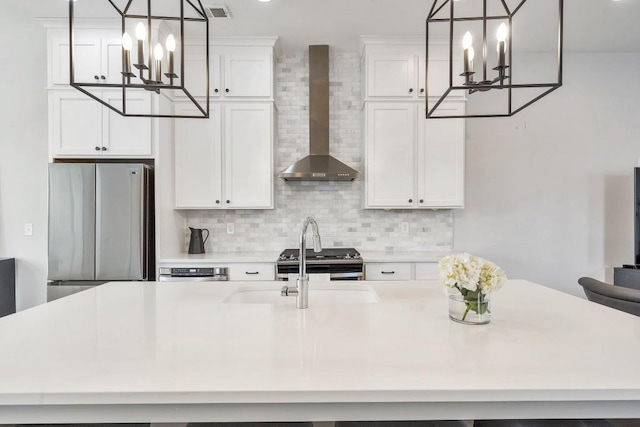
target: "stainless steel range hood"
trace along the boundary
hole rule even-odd
[[[309,151],[310,155],[296,162],[281,172],[279,176],[286,181],[310,181],[329,180],[352,181],[358,177],[359,173],[329,154],[329,46],[325,45],[309,46]]]

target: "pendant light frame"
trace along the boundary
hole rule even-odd
[[[510,117],[544,97],[562,86],[563,82],[563,42],[564,0],[558,0],[557,78],[556,82],[548,83],[512,84],[513,62],[512,24],[514,17],[527,0],[521,0],[516,7],[511,10],[505,0],[499,0],[505,10],[505,15],[487,15],[487,0],[483,0],[483,15],[472,17],[456,17],[455,11],[454,0],[434,0],[426,21],[426,90],[425,99],[427,119],[456,118],[475,118]],[[460,85],[454,84],[454,23],[481,21],[483,29],[482,44],[482,78],[481,82],[475,82],[471,79],[474,73],[461,73],[467,82]],[[483,92],[491,90],[508,90],[506,112],[501,114],[437,115],[439,107],[453,91],[467,91],[471,97],[475,92]],[[448,58],[449,80],[448,88],[430,109],[429,102],[428,80],[429,76],[429,31],[432,24],[447,24],[448,30]],[[506,56],[507,60],[504,67],[495,67],[496,77],[490,78],[487,73],[487,22],[496,20],[507,21],[509,26],[506,42],[508,47]],[[514,109],[511,91],[526,88],[549,88],[547,90],[521,106]],[[450,15],[446,18],[439,18],[438,13],[448,6]]]
[[[209,20],[205,10],[200,0],[174,0],[180,2],[180,16],[157,16],[152,14],[152,0],[146,0],[146,15],[134,14],[128,12],[134,0],[128,0],[125,7],[121,9],[111,0],[105,0],[113,6],[120,16],[122,35],[126,33],[126,24],[130,18],[138,21],[145,20],[147,35],[146,34],[145,46],[148,53],[145,64],[132,64],[140,74],[133,74],[127,64],[130,58],[130,52],[122,48],[122,83],[102,83],[76,82],[74,65],[75,55],[74,49],[75,27],[74,1],[69,1],[69,45],[70,85],[115,112],[126,117],[179,118],[209,118],[210,85],[209,78],[210,73],[209,56]],[[152,80],[152,25],[153,21],[179,21],[180,30],[180,59],[177,70],[180,74],[169,72],[164,74],[169,81],[169,85],[160,80]],[[203,106],[189,91],[185,86],[185,22],[202,23],[205,27],[206,36],[204,45],[206,66],[206,98]],[[127,111],[127,89],[142,89],[159,94],[164,90],[181,90],[197,109],[200,115],[163,114],[145,114],[131,113]],[[89,91],[88,88],[103,88],[122,89],[122,109],[117,108]],[[195,12],[196,17],[185,17],[185,7],[191,7]],[[142,83],[131,83],[131,79],[137,77]],[[174,84],[174,79],[179,79],[181,84]],[[146,71],[149,78],[143,78]]]

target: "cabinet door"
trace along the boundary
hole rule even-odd
[[[230,98],[237,97],[260,97],[269,98],[273,95],[271,89],[272,83],[272,57],[270,54],[246,53],[239,52],[237,53],[229,52],[224,55],[224,91],[223,95]]]
[[[78,36],[75,40],[74,63],[75,81],[81,83],[99,83],[101,70],[101,41],[99,38]],[[68,37],[56,37],[51,40],[50,49],[51,60],[50,64],[51,68],[50,73],[50,84],[55,85],[68,85],[70,81],[70,62],[69,41]]]
[[[53,157],[82,156],[95,156],[100,154],[102,150],[102,105],[93,99],[78,91],[59,91],[51,93],[51,115],[50,119]]]
[[[225,107],[224,153],[225,161],[225,207],[236,208],[273,208],[273,106],[269,103],[243,103],[241,104],[230,104]]]
[[[449,87],[449,64],[448,60],[431,60],[429,64],[429,73],[428,82],[426,76],[426,61],[424,56],[421,56],[419,62],[419,89],[418,94],[422,97],[426,96],[425,85],[428,83],[428,97],[441,97]],[[458,60],[453,62],[453,85],[462,85],[462,78],[457,75],[461,73]],[[451,92],[449,96],[465,97],[464,91],[458,90]]]
[[[222,176],[221,109],[220,105],[211,104],[210,109],[210,119],[175,119],[175,208],[186,209],[218,208],[222,207]],[[194,114],[199,110],[190,103],[175,105],[176,113],[187,114]]]
[[[109,38],[101,40],[101,72],[100,77],[102,82],[118,84],[122,84],[122,54],[123,56],[122,42],[122,38]]]
[[[465,156],[465,119],[424,119],[424,108],[420,108],[421,116],[419,121],[418,176],[418,183],[419,207],[438,208],[464,207],[464,178]],[[442,111],[449,110],[451,114],[464,114],[464,102],[445,102],[441,106]]]
[[[399,103],[368,103],[366,115],[366,203],[367,207],[400,207],[409,208],[415,206],[415,185],[414,172],[415,168],[416,114],[416,108],[415,104]]]
[[[103,111],[103,154],[110,156],[151,156],[151,118],[125,117],[104,106]],[[150,110],[151,98],[150,93],[127,91],[127,113],[134,114],[148,114]],[[120,110],[122,106],[122,93],[117,91],[103,93],[103,100],[112,105],[117,105]]]
[[[192,96],[199,98],[205,98],[207,93],[206,80],[207,67],[203,46],[185,46],[185,70],[184,74],[185,88]],[[210,97],[219,97],[221,93],[220,86],[221,79],[220,60],[220,56],[216,55],[210,54],[209,69],[209,93]],[[181,90],[176,90],[174,95],[178,98],[187,99],[186,94]],[[175,73],[181,76],[180,64],[177,59],[175,65],[176,68]],[[179,79],[174,82],[179,85],[181,82]]]
[[[414,96],[418,89],[416,86],[416,67],[414,55],[408,54],[397,55],[395,54],[372,54],[367,56],[367,96],[398,97],[405,97],[410,98]]]

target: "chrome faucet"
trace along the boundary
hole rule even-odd
[[[303,224],[300,236],[299,263],[299,274],[296,283],[295,289],[284,286],[281,290],[281,296],[296,296],[296,307],[299,309],[304,309],[308,308],[308,284],[309,280],[306,268],[306,237],[308,226],[311,225],[313,234],[313,242],[314,252],[319,252],[322,250],[320,237],[317,223],[313,218],[308,217]]]

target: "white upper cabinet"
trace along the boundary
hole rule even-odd
[[[272,95],[272,64],[273,60],[271,55],[263,53],[241,52],[227,52],[224,56],[224,79],[225,83],[224,94],[225,97],[257,97],[270,98]]]
[[[210,119],[184,119],[176,120],[175,137],[175,173],[176,209],[273,209],[274,143],[273,104],[269,102],[265,103],[212,103]],[[194,111],[194,107],[190,104],[176,107],[182,112]]]
[[[366,106],[365,153],[366,170],[365,181],[365,208],[441,209],[446,208],[462,208],[464,204],[464,146],[465,136],[464,119],[437,119],[425,120],[424,107],[421,103],[407,102],[388,102],[384,103],[368,102]],[[443,107],[457,113],[464,113],[464,101],[454,102],[445,101]]]
[[[122,83],[122,46],[118,31],[110,30],[76,30],[75,35],[74,68],[74,78],[77,83]],[[70,58],[69,37],[67,32],[62,30],[51,30],[49,41],[49,86],[68,85],[70,81]]]
[[[224,150],[225,164],[225,206],[229,208],[271,208],[273,203],[273,106],[269,103],[234,103],[225,106]]]
[[[426,49],[425,45],[420,43],[400,44],[396,41],[392,43],[384,43],[377,37],[374,41],[364,40],[363,52],[364,58],[365,101],[370,100],[378,101],[396,99],[413,100],[424,99],[428,92],[429,97],[441,97],[449,87],[449,74],[448,45],[430,45],[429,76],[427,88],[427,72]],[[454,58],[453,67],[454,85],[462,84],[462,78],[457,75],[461,73],[459,61]],[[454,91],[449,95],[461,98],[465,96],[464,91]]]
[[[415,185],[416,117],[414,105],[403,103],[368,103],[366,107],[366,193],[367,207],[413,207],[416,193]]]
[[[79,91],[71,90],[59,90],[50,92],[50,122],[51,150],[53,158],[76,157],[147,157],[151,155],[151,122],[150,118],[124,117]],[[128,107],[133,114],[137,110],[146,111],[151,101],[149,94],[141,93],[128,98]],[[98,94],[104,101],[114,104],[122,102],[122,94],[116,91],[105,91]]]
[[[273,94],[274,46],[219,46],[211,45],[210,49],[209,62],[209,75],[210,97],[214,99],[227,100],[273,100]],[[185,46],[185,87],[193,97],[202,98],[206,96],[206,83],[205,78],[207,70],[206,59],[201,46]],[[174,96],[178,98],[187,98],[182,91],[176,90]]]
[[[222,147],[222,113],[221,106],[213,104],[210,107],[210,119],[179,119],[175,121],[175,204],[176,208],[199,209],[222,208],[222,176],[223,172]],[[187,114],[197,114],[197,109],[192,103],[176,104],[176,113]]]
[[[375,53],[367,56],[367,96],[374,97],[409,97],[413,95],[417,88],[417,82],[415,56],[411,54],[381,54]]]
[[[422,105],[419,109],[418,126],[418,173],[417,177],[418,189],[418,207],[435,208],[460,208],[464,207],[465,147],[465,119],[435,119],[425,120],[425,110]],[[463,101],[450,102],[445,101],[439,110],[444,113],[452,115],[464,114],[465,106]]]

